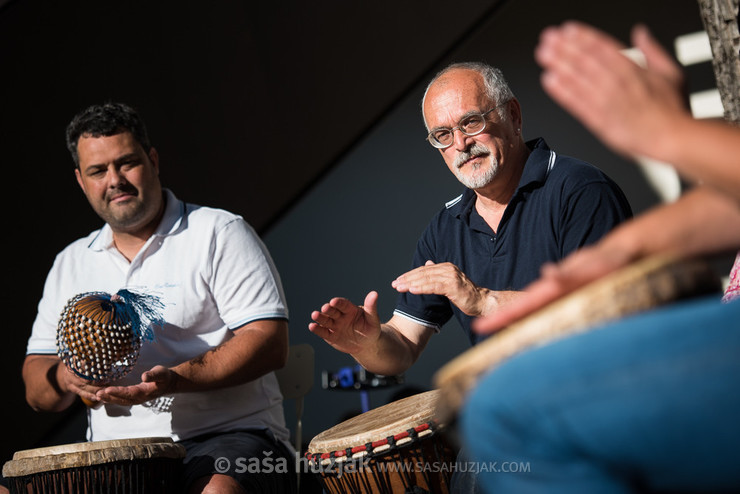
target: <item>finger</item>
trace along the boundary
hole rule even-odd
[[[336,318],[341,317],[342,313],[334,307],[328,303],[324,304],[321,308],[321,314],[325,316],[326,317],[332,318]]]
[[[426,273],[402,278],[393,282],[391,286],[401,293],[409,292],[415,294],[422,294],[437,293],[436,288],[439,283],[438,278],[429,273]]]
[[[163,382],[167,380],[169,371],[163,366],[157,366],[152,369],[143,373],[141,377],[142,382]]]
[[[448,285],[437,279],[427,279],[425,280],[420,280],[417,282],[409,284],[407,287],[407,292],[417,295],[425,294],[446,295],[452,291],[448,289]]]
[[[341,315],[352,313],[357,309],[357,305],[345,298],[341,298],[333,298],[329,303],[331,308],[336,309],[339,313]]]
[[[572,88],[572,92],[577,95],[580,91],[594,91],[606,82],[619,83],[612,81],[615,64],[625,66],[634,65],[620,52],[625,46],[613,38],[584,24],[576,22],[567,22],[560,28],[550,28],[543,31],[536,55],[538,61],[552,78],[556,78],[564,87]]]
[[[419,266],[408,271],[398,276],[397,279],[403,279],[422,275],[430,270],[436,269],[440,267],[444,269],[454,265],[447,263],[437,264],[430,260],[427,260],[423,266]]]
[[[365,311],[369,313],[373,316],[377,318],[377,306],[379,298],[379,295],[377,291],[371,291],[366,295],[363,306]]]
[[[97,393],[97,397],[99,401],[112,404],[121,405],[125,406],[134,404],[136,402],[131,397],[119,395],[115,393],[106,391],[107,390],[102,390]]]
[[[332,318],[327,316],[323,313],[317,311],[313,311],[311,315],[311,319],[316,323],[327,328],[331,328],[336,325],[336,321]]]
[[[393,288],[407,290],[409,286],[432,282],[442,277],[454,275],[456,267],[450,263],[436,264],[431,261],[427,261],[424,266],[420,266],[401,275],[392,283]]]
[[[316,323],[309,323],[308,328],[311,332],[325,340],[329,341],[334,333],[328,328],[323,326]]]
[[[408,280],[420,275],[426,268],[422,266],[423,267],[418,267],[404,273],[400,275],[391,283],[392,287],[398,290],[406,290],[407,288]]]
[[[140,384],[128,386],[110,386],[98,391],[97,396],[106,401],[112,403],[128,405],[140,403],[151,397],[153,392],[157,389],[155,384],[147,383],[149,384],[140,383]]]
[[[646,26],[639,24],[633,28],[631,38],[633,44],[643,52],[647,66],[675,84],[677,90],[681,90],[683,82],[683,73],[675,59],[668,53],[652,35]]]
[[[97,396],[119,397],[123,396],[127,394],[127,387],[121,386],[110,386],[97,391]]]
[[[99,406],[100,401],[95,392],[91,392],[78,388],[77,389],[77,393],[83,401],[86,401],[88,406],[94,407]]]

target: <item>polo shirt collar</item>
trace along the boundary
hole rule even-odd
[[[530,150],[530,155],[525,163],[521,178],[513,197],[515,197],[521,189],[531,184],[544,183],[551,167],[550,165],[551,151],[549,147],[543,138],[539,138],[525,142],[527,146]],[[469,217],[471,211],[475,203],[476,196],[475,192],[471,189],[466,188],[459,200],[450,201],[448,208],[449,212],[458,218],[463,217]]]
[[[525,143],[530,150],[530,154],[525,164],[523,172],[518,186],[517,191],[530,184],[535,183],[544,183],[552,165],[551,161],[551,157],[553,153],[543,138],[538,138]]]
[[[166,203],[164,213],[159,225],[152,236],[167,236],[177,232],[184,223],[185,215],[185,205],[182,201],[178,200],[171,190],[163,188]],[[100,251],[114,247],[113,235],[110,226],[106,223],[88,246],[91,250]]]

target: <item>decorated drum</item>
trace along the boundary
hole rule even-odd
[[[438,392],[433,390],[399,400],[361,414],[339,424],[317,435],[310,443],[306,455],[312,472],[316,473],[325,490],[333,494],[358,493],[399,493],[416,492],[449,493],[449,479],[453,470],[456,454],[444,434],[445,426],[436,420],[434,409]]]
[[[647,258],[614,272],[563,297],[494,334],[486,340],[456,357],[440,369],[432,379],[440,392],[436,408],[438,419],[449,423],[454,422],[467,395],[483,374],[493,369],[509,358],[526,350],[542,346],[566,337],[594,329],[608,322],[673,302],[715,292],[721,297],[721,284],[718,274],[705,259],[687,259],[665,255]]]
[[[185,455],[185,447],[173,442],[171,438],[155,437],[78,443],[18,451],[14,454],[13,459],[4,464],[2,472],[9,484],[11,493],[25,494],[46,493],[94,494],[98,493],[163,494],[180,492],[178,483],[181,476],[182,461]]]

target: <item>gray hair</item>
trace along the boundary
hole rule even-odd
[[[428,91],[435,82],[452,70],[468,70],[476,72],[482,76],[487,97],[498,105],[500,105],[515,98],[515,96],[509,87],[500,69],[494,67],[482,62],[458,62],[450,65],[438,72],[428,84],[421,102],[423,116],[423,110]],[[496,110],[502,120],[507,119],[507,114],[505,106],[501,106]],[[425,126],[427,120],[424,118]]]

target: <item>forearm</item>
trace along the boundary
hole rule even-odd
[[[356,361],[366,369],[377,374],[390,376],[402,374],[415,363],[426,344],[432,329],[424,328],[414,323],[410,324],[395,315],[389,322],[381,325],[381,332],[374,345],[365,347],[362,351],[352,354]]]
[[[76,394],[64,389],[64,383],[59,374],[65,370],[60,360],[56,356],[38,355],[28,355],[24,362],[22,374],[25,385],[27,402],[36,411],[58,412],[68,408],[75,400]]]
[[[519,291],[499,291],[482,288],[480,289],[481,299],[480,308],[474,316],[477,317],[484,317],[488,316],[520,297],[525,292]]]
[[[740,128],[729,125],[725,121],[713,120],[696,120],[687,115],[683,118],[672,118],[670,124],[658,129],[652,146],[644,149],[644,155],[673,165],[681,175],[697,183],[701,183],[727,193],[740,203],[740,175],[736,172],[740,163]]]
[[[171,393],[190,392],[230,387],[254,380],[285,365],[288,348],[288,327],[286,321],[276,320],[263,320],[235,330],[232,338],[218,346],[199,356],[176,366],[171,369],[177,375]]]
[[[740,207],[734,199],[707,187],[697,187],[687,193],[676,201],[653,209],[618,227],[600,242],[599,248],[618,253],[628,261],[664,252],[670,252],[683,256],[691,256],[724,252],[740,248]]]

